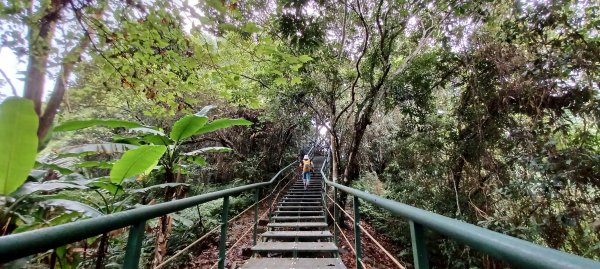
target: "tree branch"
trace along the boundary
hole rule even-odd
[[[1,69],[0,68],[0,72],[3,76],[7,82],[10,86],[13,94],[14,96],[18,96],[17,91],[15,87],[4,71]]]

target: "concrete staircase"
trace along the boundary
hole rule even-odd
[[[251,249],[256,257],[251,259],[241,268],[248,269],[317,269],[321,268],[334,269],[346,269],[339,256],[338,247],[332,242],[333,236],[328,229],[325,212],[322,202],[322,179],[320,173],[313,173],[308,189],[304,189],[302,180],[298,175],[298,180],[290,187],[286,194],[278,204],[277,208],[267,226],[267,231],[261,235],[261,241]],[[320,163],[315,162],[315,171],[320,171]]]

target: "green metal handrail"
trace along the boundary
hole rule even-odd
[[[600,268],[600,262],[546,247],[457,220],[368,193],[330,181],[327,177],[324,170],[329,158],[328,154],[320,171],[325,183],[325,192],[328,185],[334,188],[334,200],[338,200],[337,194],[338,190],[354,196],[355,224],[354,231],[358,231],[359,210],[358,206],[361,199],[386,210],[397,216],[408,219],[410,226],[414,263],[415,268],[420,269],[429,268],[429,264],[424,235],[425,229],[430,229],[485,253],[519,267],[526,268],[554,268],[559,269],[574,268],[583,269]],[[359,232],[355,238],[357,268],[361,268],[360,237]],[[338,218],[335,212],[334,223]],[[337,235],[337,230],[333,233]]]
[[[226,244],[225,240],[227,228],[227,219],[229,197],[251,190],[256,190],[255,202],[258,202],[258,192],[260,188],[268,186],[275,182],[280,175],[294,166],[299,161],[294,161],[280,171],[267,182],[256,183],[177,200],[139,208],[79,221],[27,232],[0,237],[0,265],[7,262],[75,242],[106,233],[118,229],[131,226],[128,240],[123,268],[138,268],[139,260],[146,221],[214,200],[223,198],[223,212],[221,218],[221,234],[220,247],[219,268],[224,268]]]

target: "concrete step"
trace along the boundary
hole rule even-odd
[[[312,252],[310,253],[319,252],[331,252],[336,253],[338,250],[337,246],[331,242],[261,242],[251,248],[255,252]]]
[[[268,229],[269,228],[326,228],[328,227],[327,223],[323,222],[284,222],[280,223],[271,223],[267,224]]]
[[[309,216],[273,216],[271,219],[274,221],[282,221],[280,222],[288,221],[286,222],[293,221],[299,221],[318,220],[324,220],[326,216],[322,215],[311,215]]]
[[[309,238],[313,239],[324,238],[329,238],[333,236],[330,231],[268,231],[260,235],[265,238],[279,239],[283,238],[286,239],[293,238]]]
[[[286,197],[288,196],[284,197],[283,196],[283,200],[287,201],[285,202],[300,201],[309,201],[307,202],[314,201],[321,201],[321,197]]]
[[[284,205],[321,205],[321,202],[319,201],[283,201],[281,202],[279,202],[279,204]]]
[[[321,194],[321,190],[314,189],[306,189],[308,190],[300,189],[291,189],[286,192],[288,194],[306,193],[319,194]]]
[[[347,268],[339,258],[262,258],[258,259],[254,258],[247,261],[241,268],[244,269],[288,269],[292,268],[297,269],[345,269]]]
[[[324,208],[321,206],[316,206],[308,205],[304,206],[292,205],[281,205],[277,207],[279,211],[280,210],[284,211],[293,210],[298,210],[302,209],[303,210],[321,210]]]
[[[279,215],[313,215],[324,214],[324,211],[320,210],[322,211],[281,211],[277,210],[279,211],[275,211],[272,213]]]

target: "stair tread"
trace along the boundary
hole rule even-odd
[[[318,238],[327,237],[331,237],[333,236],[330,231],[324,230],[326,231],[269,231],[262,234],[261,236],[265,237],[274,238],[285,238],[306,237],[320,237]]]
[[[311,219],[323,219],[326,217],[322,215],[313,215],[311,216],[273,216],[272,219],[275,220],[294,220]]]
[[[278,210],[273,212],[276,214],[282,214],[280,213],[287,214],[300,214],[298,213],[306,214],[310,214],[308,213],[315,214],[322,214],[325,212],[321,211],[286,211]]]
[[[279,208],[277,209],[321,209],[324,207],[320,206],[309,206],[311,205],[300,206],[282,205],[277,207]]]
[[[264,252],[268,251],[277,252],[289,252],[293,251],[302,252],[313,252],[317,251],[330,252],[338,252],[338,247],[334,243],[330,242],[261,242],[251,248],[254,251]]]
[[[337,258],[259,258],[254,258],[247,261],[241,268],[244,269],[288,269],[292,268],[299,269],[345,269],[347,268],[343,263],[341,259]]]
[[[327,227],[327,223],[323,222],[322,222],[284,222],[280,223],[268,223],[267,226],[270,227],[291,227],[295,228],[299,227],[304,228]]]

